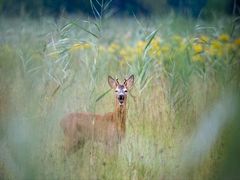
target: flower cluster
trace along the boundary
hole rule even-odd
[[[204,63],[208,61],[212,61],[218,59],[224,59],[229,56],[240,57],[239,48],[240,50],[240,38],[232,38],[227,34],[221,34],[215,37],[204,35],[199,35],[192,37],[183,37],[178,35],[174,35],[167,38],[163,38],[159,36],[154,37],[150,42],[148,41],[140,40],[131,45],[126,42],[126,44],[114,42],[98,47],[101,53],[107,54],[117,59],[121,64],[125,64],[140,59],[144,54],[153,59],[154,59],[160,63],[167,60],[172,59],[177,59],[185,53],[189,55],[192,62],[199,62]],[[90,49],[93,47],[87,43],[79,43],[74,45],[70,48],[72,52],[73,51],[80,51]]]

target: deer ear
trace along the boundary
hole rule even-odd
[[[131,89],[134,83],[134,75],[132,75],[124,82],[126,83],[124,83],[127,88],[127,89]]]
[[[117,83],[115,79],[110,76],[108,76],[108,83],[111,88],[114,89],[117,87]]]

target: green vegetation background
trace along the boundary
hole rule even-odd
[[[41,16],[37,20],[28,16],[12,17],[0,16],[0,161],[0,179],[239,179],[239,153],[240,145],[239,140],[240,116],[239,93],[240,86],[239,65],[240,53],[239,16],[219,15],[213,13],[210,19],[193,18],[189,16],[181,16],[172,10],[168,15],[152,17],[119,17],[111,18],[104,12],[97,19],[79,15],[70,16],[62,13],[58,20],[50,16]],[[103,113],[112,111],[114,102],[113,92],[106,93],[109,89],[107,82],[108,74],[122,79],[131,74],[135,74],[136,80],[135,85],[128,100],[128,113],[126,138],[119,146],[118,152],[111,154],[105,151],[103,144],[90,141],[83,147],[69,157],[65,159],[63,147],[64,136],[59,124],[60,120],[69,112],[84,111]]]
[[[235,5],[239,6],[240,1],[236,0],[199,0],[195,1],[187,0],[157,0],[159,1],[151,0],[112,0],[111,2],[112,14],[117,15],[121,14],[134,16],[132,15],[137,14],[149,15],[154,14],[166,14],[173,9],[180,12],[184,14],[192,15],[196,17],[200,14],[207,17],[213,12],[232,14]],[[100,11],[102,2],[107,3],[110,1],[104,1],[98,0],[94,1],[90,0],[54,0],[56,1],[48,0],[37,0],[33,1],[29,0],[0,0],[0,13],[12,16],[16,16],[26,14],[36,17],[42,16],[43,14],[58,15],[64,12],[71,13],[81,13],[93,16],[93,8],[90,2],[92,2],[97,10]]]

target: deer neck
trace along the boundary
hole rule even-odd
[[[123,104],[123,105],[120,106],[118,101],[116,101],[115,106],[114,116],[117,127],[117,128],[119,132],[124,134],[126,129],[126,117],[127,113],[126,108],[126,99],[124,103]]]

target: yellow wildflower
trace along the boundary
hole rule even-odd
[[[157,38],[153,39],[151,43],[151,47],[149,51],[148,52],[150,56],[150,57],[155,58],[160,50],[160,39],[158,36]]]
[[[230,37],[228,34],[221,34],[218,38],[219,40],[225,42],[229,41]]]
[[[218,41],[217,40],[213,40],[211,43],[212,48],[217,49],[218,50],[222,48],[222,44]]]
[[[114,43],[110,44],[110,46],[108,47],[108,51],[111,53],[114,53],[121,48],[120,47],[118,44]]]
[[[143,53],[143,51],[146,45],[146,42],[144,41],[139,41],[138,43],[137,41],[136,50],[137,54],[139,54]]]
[[[199,41],[202,43],[207,43],[209,41],[209,37],[205,35],[201,35],[199,38]]]
[[[83,46],[79,43],[74,44],[71,48],[71,50],[76,50],[81,48]]]
[[[235,40],[234,43],[235,45],[240,47],[240,38],[239,38]]]
[[[195,53],[199,53],[203,52],[203,46],[200,44],[193,44],[193,49]]]
[[[154,58],[155,56],[156,51],[152,48],[151,48],[148,53],[149,53],[150,57]]]
[[[88,43],[84,43],[83,45],[83,49],[87,49],[91,48],[91,45]]]
[[[131,46],[127,45],[124,49],[123,47],[119,52],[120,59],[126,61],[132,61],[134,59],[134,55],[135,55],[133,51],[133,48]]]
[[[236,48],[234,45],[235,44],[229,43],[228,42],[225,46],[225,48],[226,52],[230,53],[234,51]]]
[[[211,43],[211,44],[207,50],[207,53],[212,56],[222,56],[223,54],[223,45],[221,44],[222,43],[216,40],[213,40]]]
[[[73,50],[78,50],[87,49],[91,48],[91,45],[88,43],[75,43],[71,48],[70,50],[75,51]]]
[[[170,45],[166,44],[167,45],[164,45],[161,49],[163,53],[166,53],[170,51]]]
[[[192,57],[193,62],[202,62],[202,64],[205,60],[204,57],[199,54],[197,54]]]
[[[159,50],[160,46],[160,39],[154,39],[153,41],[152,39],[151,45],[152,47],[151,48],[155,51]]]
[[[138,41],[137,44],[137,48],[143,48],[141,49],[145,48],[146,44],[146,42],[144,41]]]
[[[151,48],[148,52],[150,56],[150,57],[155,58],[161,55],[161,49],[159,48],[157,49]]]
[[[128,53],[126,49],[121,49],[119,53],[122,59],[126,60],[127,58],[128,60]]]
[[[157,50],[156,56],[158,56],[158,57],[162,55],[160,54],[162,54],[160,50],[158,52]]]

